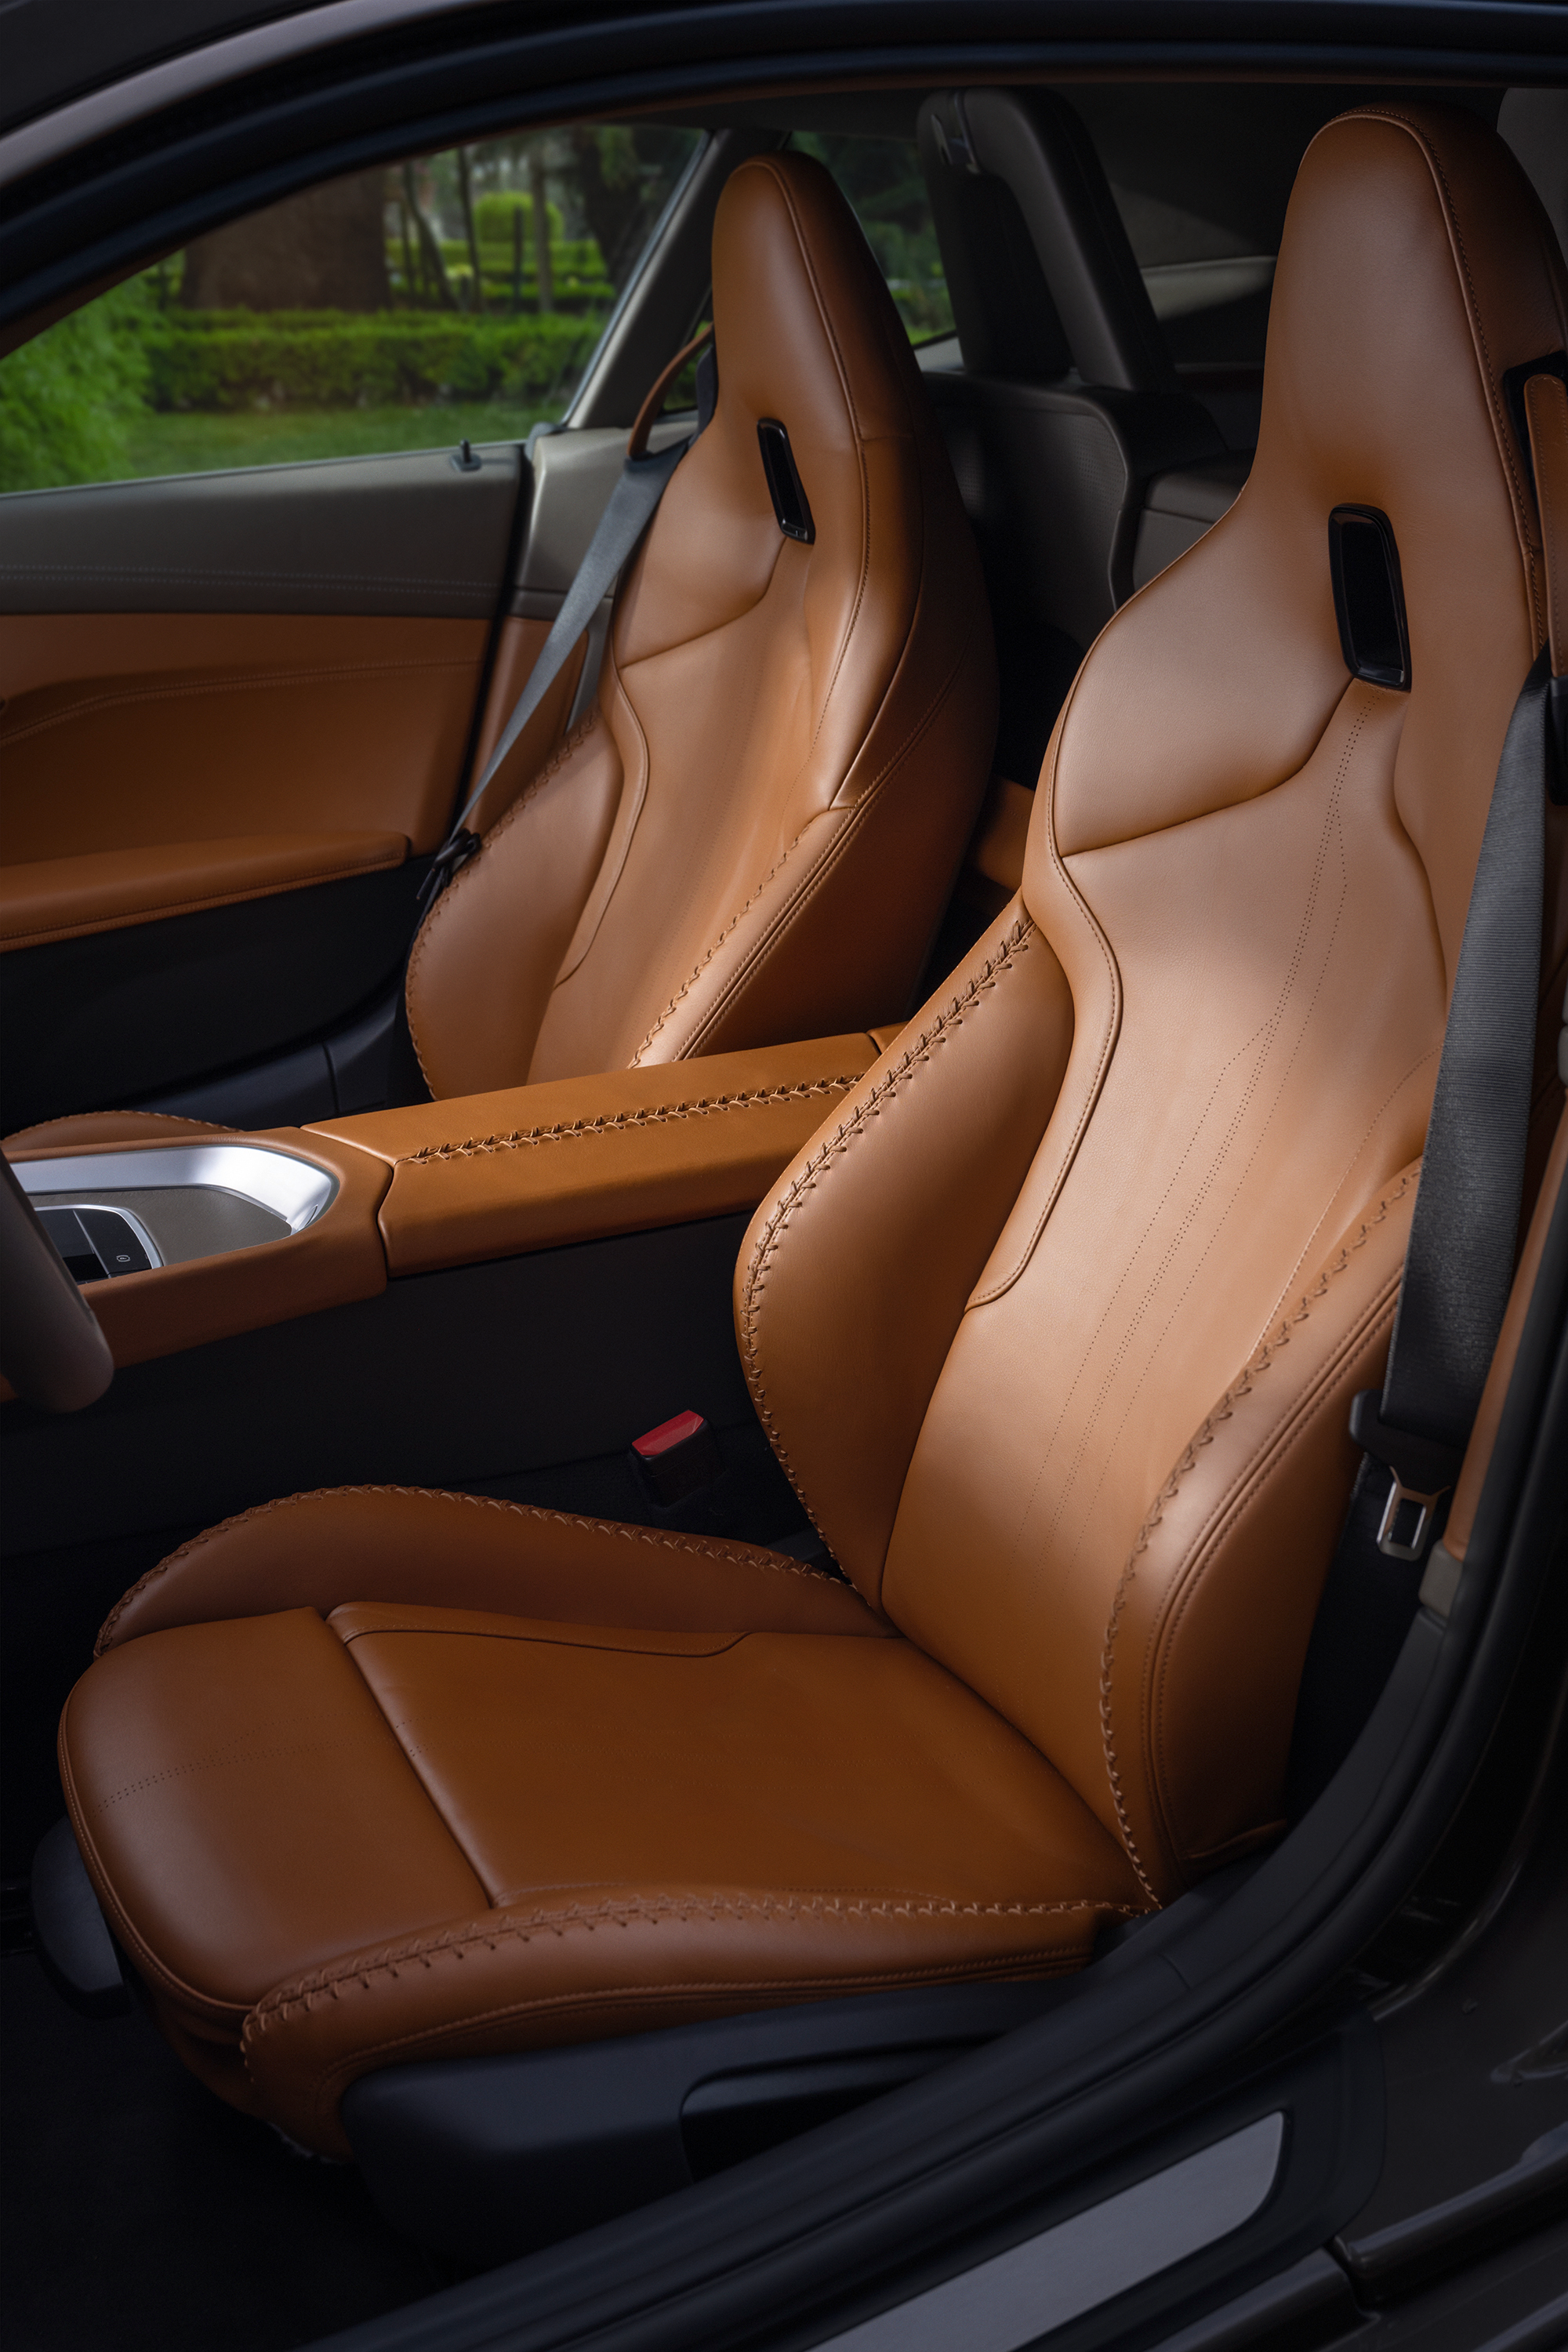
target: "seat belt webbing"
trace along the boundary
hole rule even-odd
[[[480,847],[479,838],[467,829],[467,820],[478,805],[645,532],[677,467],[706,424],[711,399],[701,400],[698,431],[660,452],[648,455],[644,445],[665,390],[694,352],[709,341],[710,330],[684,348],[662,373],[631,433],[627,457],[585,553],[534,665],[490,756],[437,855],[419,893],[421,910],[426,913],[450,877]]]
[[[1555,646],[1550,643],[1532,667],[1510,719],[1475,875],[1444,1040],[1384,1388],[1354,1399],[1350,1432],[1365,1454],[1330,1571],[1304,1668],[1286,1801],[1294,1818],[1333,1776],[1375,1702],[1409,1625],[1443,1506],[1458,1476],[1509,1298],[1523,1186],[1534,1055],[1543,898],[1546,798],[1561,796],[1552,701]],[[1539,450],[1561,434],[1568,455],[1568,404],[1557,379],[1531,377],[1528,394],[1550,384],[1549,399],[1529,398],[1531,436]]]

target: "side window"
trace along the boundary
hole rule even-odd
[[[952,335],[953,320],[927,193],[914,141],[889,137],[795,132],[789,144],[820,161],[831,173],[858,217],[911,341],[916,346]]]
[[[586,124],[460,147],[321,186],[216,231],[85,306],[0,362],[0,491],[519,437],[563,414],[700,131],[641,124]]]

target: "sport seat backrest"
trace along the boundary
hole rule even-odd
[[[862,1593],[1039,1747],[1129,1851],[1147,1892],[1160,1899],[1276,1830],[1297,1686],[1313,1614],[1358,1458],[1345,1427],[1352,1394],[1380,1381],[1467,901],[1508,716],[1545,631],[1539,528],[1502,377],[1568,341],[1568,284],[1544,215],[1502,145],[1472,117],[1439,107],[1366,108],[1327,126],[1303,161],[1279,258],[1258,457],[1233,511],[1110,623],[1081,670],[1046,755],[1020,897],[758,1218],[737,1279],[737,1320],[757,1405],[818,1527]],[[1396,539],[1409,630],[1410,691],[1347,677],[1331,586],[1329,515],[1346,504],[1380,510]]]
[[[744,163],[725,187],[713,234],[713,310],[720,389],[713,419],[679,468],[619,592],[595,712],[500,822],[436,907],[416,944],[407,983],[411,1028],[432,1092],[444,1096],[845,1030],[902,1017],[989,772],[994,726],[994,661],[978,559],[905,332],[854,219],[826,171],[806,157],[777,153]],[[768,489],[757,438],[761,420],[784,424],[816,530],[811,544],[784,535]]]

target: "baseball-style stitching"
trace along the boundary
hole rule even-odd
[[[1316,1284],[1300,1297],[1298,1307],[1254,1352],[1237,1381],[1201,1423],[1159,1491],[1133,1542],[1114,1594],[1102,1648],[1099,1690],[1102,1750],[1122,1843],[1141,1885],[1153,1902],[1158,1900],[1139,1853],[1129,1813],[1116,1746],[1112,1710],[1114,1651],[1120,1622],[1139,1561],[1163,1520],[1164,1511],[1199,1462],[1200,1455],[1291,1339],[1293,1327],[1307,1321],[1336,1276],[1350,1268],[1352,1252],[1359,1249],[1418,1181],[1418,1168],[1407,1171],[1360,1226],[1356,1234],[1321,1272]]]
[[[600,719],[597,698],[576,727],[565,735],[484,836],[479,852],[465,862],[440,894],[416,931],[408,961],[404,992],[410,1039],[422,1076],[433,1098],[438,1092],[427,1070],[416,1031],[414,1001],[424,957],[437,924],[451,910],[465,882],[478,872],[487,853],[497,845],[543,789],[591,736]]]
[[[770,1263],[785,1234],[797,1207],[812,1193],[870,1120],[894,1100],[950,1033],[955,1033],[1030,948],[1037,928],[1026,910],[1016,918],[995,950],[911,1043],[801,1166],[768,1215],[746,1267],[740,1308],[740,1338],[743,1366],[757,1412],[779,1462],[817,1532],[823,1533],[800,1483],[774,1417],[761,1364],[760,1301]]]
[[[496,1132],[458,1141],[429,1145],[399,1158],[395,1165],[405,1168],[435,1165],[489,1153],[519,1150],[533,1147],[627,1133],[652,1127],[751,1108],[806,1101],[815,1097],[843,1093],[858,1082],[860,1073],[830,1076],[728,1095],[707,1097],[535,1128]]]
[[[943,683],[877,773],[847,809],[826,808],[806,822],[683,983],[637,1048],[634,1066],[672,1016],[813,827],[837,814],[843,818],[794,892],[692,1031],[684,1051],[690,1055],[714,1029],[738,993],[755,978],[757,969],[790,929],[846,856],[890,782],[939,720],[964,673],[973,643],[973,624]],[[868,731],[869,740],[897,686],[918,619],[919,600],[897,665]]]
[[[359,1496],[426,1499],[513,1515],[531,1524],[579,1528],[616,1540],[690,1554],[729,1565],[790,1576],[843,1590],[842,1580],[763,1549],[698,1536],[511,1502],[506,1498],[384,1483],[368,1483],[335,1488],[311,1490],[255,1506],[195,1536],[146,1572],[118,1601],[99,1633],[93,1655],[102,1655],[111,1645],[119,1620],[150,1587],[188,1558],[249,1522],[302,1505]]]
[[[429,1969],[441,1960],[461,1961],[469,1952],[540,1940],[563,1941],[569,1934],[697,1920],[717,1924],[765,1918],[770,1924],[854,1927],[893,1920],[901,1924],[1060,1917],[1088,1912],[1102,1916],[1132,1916],[1139,1906],[1084,1895],[1045,1903],[963,1901],[932,1895],[904,1895],[878,1901],[826,1896],[672,1893],[554,1908],[540,1907],[520,1917],[463,1923],[314,1970],[273,1990],[256,2004],[245,2021],[244,2042],[247,2050],[270,2029],[355,1990],[369,1993],[375,1979],[396,1979],[401,1969]],[[483,2020],[451,2021],[467,2029]]]
[[[1394,107],[1370,107],[1357,110],[1354,119],[1396,124],[1415,140],[1437,185],[1451,247],[1463,280],[1467,299],[1467,315],[1480,368],[1495,443],[1505,469],[1532,613],[1533,635],[1542,635],[1541,585],[1525,527],[1531,505],[1516,463],[1499,375],[1495,370],[1454,194],[1444,163],[1424,126]]]

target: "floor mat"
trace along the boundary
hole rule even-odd
[[[383,2222],[353,2169],[292,2154],[268,2128],[226,2108],[189,2076],[141,2013],[100,2022],[79,2018],[53,1992],[30,1953],[0,1961],[0,2086],[3,2090],[4,2189],[0,2311],[10,2352],[280,2352],[422,2296],[448,2283],[448,2273]]]

